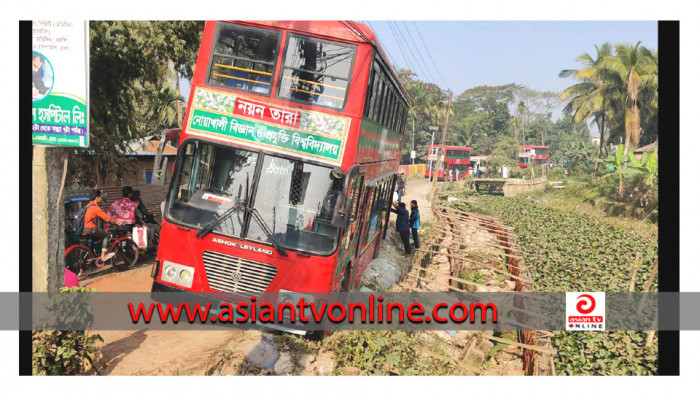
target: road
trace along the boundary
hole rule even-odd
[[[205,375],[212,364],[212,360],[223,349],[242,358],[252,345],[259,342],[261,336],[259,331],[174,331],[154,330],[132,331],[101,330],[96,332],[103,337],[104,342],[100,347],[103,353],[103,367],[100,373],[111,375]],[[124,272],[116,272],[109,268],[92,275],[80,285],[96,289],[100,292],[150,292],[152,280],[150,276],[152,259],[144,256],[135,268]],[[432,215],[428,202],[430,183],[426,180],[407,182],[405,201],[416,200],[420,208],[423,222],[432,221]]]

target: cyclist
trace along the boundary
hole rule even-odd
[[[122,225],[123,221],[117,218],[114,218],[104,212],[99,206],[104,200],[103,193],[99,188],[92,191],[90,200],[85,213],[83,234],[92,237],[95,241],[102,242],[102,247],[101,260],[105,261],[114,256],[114,253],[107,253],[108,244],[104,240],[108,233],[104,230],[99,228],[95,222],[97,219],[101,219],[106,222],[112,223],[118,225]],[[80,271],[79,276],[81,276],[82,272],[82,267]]]

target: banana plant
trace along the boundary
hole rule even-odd
[[[634,171],[634,175],[644,175],[646,184],[651,185],[656,177],[658,168],[658,157],[656,153],[652,152],[653,153],[644,152],[640,161],[632,152],[629,152],[629,161],[626,166]]]
[[[656,153],[644,153],[641,160],[637,159],[633,152],[624,153],[624,145],[620,144],[614,155],[604,159],[595,159],[597,161],[613,167],[612,172],[602,177],[617,176],[619,180],[618,195],[623,197],[624,189],[624,185],[623,178],[637,175],[646,174],[646,182],[649,186],[653,181],[658,169],[658,158]]]

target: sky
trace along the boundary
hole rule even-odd
[[[472,87],[484,85],[521,84],[533,89],[560,92],[571,84],[571,80],[559,78],[558,74],[563,69],[580,68],[574,59],[585,52],[595,53],[594,45],[606,42],[617,43],[635,43],[640,40],[646,48],[657,49],[657,22],[653,21],[422,21],[397,21],[390,24],[386,21],[369,21],[369,25],[375,30],[381,43],[388,52],[398,68],[411,68],[421,79],[437,83],[443,88],[448,87],[457,95]],[[184,82],[183,94],[189,94],[189,84]],[[560,112],[556,110],[552,117],[559,118]],[[426,47],[431,51],[429,56]]]
[[[477,86],[516,83],[540,90],[562,91],[571,82],[557,77],[561,69],[578,68],[575,58],[584,52],[595,53],[594,45],[606,42],[617,43],[635,43],[640,40],[646,48],[657,49],[657,23],[653,21],[602,21],[594,22],[572,21],[566,22],[530,21],[526,22],[494,21],[447,21],[427,22],[399,21],[392,27],[399,28],[403,35],[397,34],[405,53],[405,41],[417,59],[421,54],[427,66],[434,68],[420,38],[424,39],[434,60],[449,88],[457,95],[468,89]],[[387,21],[370,21],[383,45],[391,55],[399,68],[406,68],[406,61]],[[417,74],[423,79],[431,79],[429,73],[442,85],[439,75],[433,70],[422,72],[416,63],[425,66],[419,59],[414,60],[409,51],[405,57],[418,69]],[[424,51],[419,55],[416,47]]]

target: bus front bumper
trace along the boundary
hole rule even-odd
[[[190,292],[161,283],[154,281],[151,290],[151,299],[157,302],[169,302],[167,296],[163,297],[163,293],[171,293],[175,292],[184,293],[190,293],[192,298],[192,302],[203,304],[217,305],[224,300],[216,298],[203,296],[193,292]],[[310,333],[309,331],[273,324],[258,323],[254,323],[262,328],[274,330],[303,336]]]

